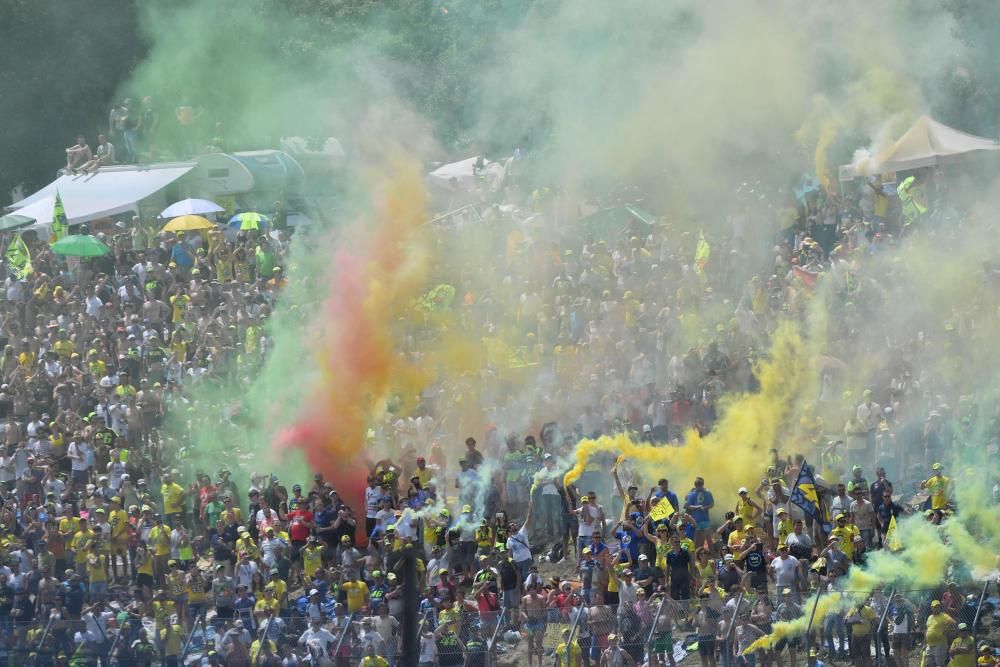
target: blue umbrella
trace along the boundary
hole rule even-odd
[[[233,216],[228,223],[230,227],[234,227],[242,231],[253,230],[258,230],[265,228],[269,225],[269,218],[265,215],[255,212],[244,212]]]

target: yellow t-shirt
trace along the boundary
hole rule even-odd
[[[840,547],[849,560],[853,559],[854,549],[854,544],[853,540],[854,536],[859,534],[857,528],[850,524],[848,524],[843,527],[836,527],[831,532],[831,536],[836,536],[840,538]]]
[[[145,574],[151,576],[153,575],[153,555],[147,550],[145,559],[137,568],[137,574]]]
[[[163,652],[165,656],[178,656],[181,650],[181,641],[182,629],[180,625],[175,625],[169,629],[166,627],[160,629],[159,634],[163,648]]]
[[[244,552],[250,555],[251,559],[256,559],[258,552],[258,547],[251,536],[247,533],[244,537],[238,539],[236,543],[236,548],[237,554]]]
[[[183,318],[191,298],[184,294],[179,295],[174,295],[170,297],[170,303],[172,307],[172,322],[177,323]]]
[[[235,519],[236,523],[242,523],[243,517],[241,509],[234,506],[231,510],[229,509],[223,510],[220,514],[220,518],[224,525],[228,525],[231,514]]]
[[[148,536],[148,546],[152,546],[153,556],[169,556],[170,552],[170,540],[169,536],[170,532],[164,525],[154,525],[150,530]]]
[[[183,500],[184,488],[175,482],[161,485],[161,493],[163,498],[164,514],[176,514],[183,511]]]
[[[754,525],[754,518],[755,508],[750,503],[750,501],[745,501],[741,498],[737,500],[736,507],[736,516],[740,517],[743,519],[745,527]]]
[[[199,574],[195,573],[190,579],[185,582],[185,588],[189,603],[203,603],[207,600],[205,581]]]
[[[20,365],[24,367],[31,367],[35,365],[36,358],[36,354],[33,352],[21,352],[18,356],[18,360]]]
[[[731,548],[742,547],[747,531],[745,530],[733,530],[728,537],[728,546]]]
[[[121,509],[110,511],[108,518],[108,522],[111,528],[111,538],[121,540],[127,539],[128,518],[126,512]]]
[[[86,530],[78,530],[71,540],[71,549],[82,557],[88,549],[90,542],[94,534],[89,528]]]
[[[62,340],[58,340],[54,343],[53,348],[60,358],[64,360],[69,359],[74,351],[73,343],[68,340],[64,339]]]
[[[389,663],[385,658],[375,655],[377,656],[366,656],[360,663],[361,667],[389,667]]]
[[[174,598],[181,597],[186,594],[187,584],[185,580],[185,574],[179,570],[174,570],[169,573],[166,578],[167,582],[167,589],[168,595]]]
[[[279,615],[280,605],[273,595],[272,598],[269,602],[266,597],[259,600],[255,603],[255,612],[260,612],[262,615],[269,606],[271,608],[275,616]]]
[[[785,544],[788,536],[793,532],[793,522],[787,518],[778,522],[777,529],[778,544]]]
[[[929,492],[931,500],[931,508],[936,510],[944,508],[948,502],[948,491],[950,478],[943,476],[933,476],[925,481],[925,487]]]
[[[875,617],[874,611],[870,607],[864,606],[859,610],[858,614],[865,623],[855,623],[851,625],[853,636],[860,637],[865,637],[871,634],[872,630],[872,622]]]
[[[175,603],[171,600],[167,600],[161,601],[157,600],[152,603],[152,607],[153,615],[157,629],[162,629],[166,627],[170,618],[175,612]]]
[[[565,641],[558,645],[555,650],[555,654],[559,659],[562,667],[579,667],[582,663],[582,652],[578,643],[574,640],[568,648]],[[568,660],[566,654],[569,653]]]
[[[976,662],[974,646],[975,648],[974,639],[970,636],[965,638],[959,637],[955,638],[951,644],[951,652],[952,656],[948,667],[974,667]],[[962,649],[960,648],[971,649],[969,653],[955,653],[956,649]]]
[[[305,575],[310,578],[322,567],[322,547],[316,546],[314,547],[307,547],[301,551],[303,562],[303,570]]]
[[[947,634],[954,623],[953,618],[942,612],[935,614],[930,614],[926,621],[926,626],[925,641],[928,646],[947,646]]]
[[[107,578],[105,567],[107,561],[106,556],[91,552],[87,558],[87,570],[89,578],[91,584],[106,582]]]
[[[360,580],[355,582],[345,582],[340,587],[346,592],[348,609],[349,613],[355,613],[360,612],[366,602],[369,591],[367,584]]]
[[[287,583],[283,580],[275,577],[268,583],[273,587],[275,600],[276,599],[280,606],[284,606],[286,602],[286,598],[288,589]]]

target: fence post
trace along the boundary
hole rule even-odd
[[[880,618],[874,634],[875,644],[875,652],[876,664],[880,656],[880,635],[885,623],[889,608],[896,593],[896,589],[894,586],[886,600],[885,607]],[[886,656],[887,659],[889,657],[888,652]]]
[[[199,625],[201,625],[204,633],[205,629],[204,623],[205,615],[204,613],[196,618],[192,625],[192,627],[184,644],[180,658],[180,664],[184,664],[193,636]]]
[[[974,654],[977,661],[979,657],[978,644],[978,622],[980,618],[981,608],[991,582],[987,581],[984,584],[976,609],[973,621],[972,632],[973,638]]]
[[[651,657],[652,651],[652,646],[657,626],[668,596],[664,592],[659,604],[646,640],[646,651],[647,659]]]
[[[730,664],[731,645],[730,645],[732,632],[735,626],[736,616],[740,613],[740,609],[744,597],[745,591],[741,589],[734,609],[733,615],[729,622],[723,644],[723,649],[726,653],[726,665]]]
[[[332,659],[336,660],[340,652],[341,647],[346,635],[350,630],[353,624],[353,615],[346,616],[346,622],[343,631],[341,632],[334,649]]]
[[[818,586],[816,596],[811,612],[805,635],[804,646],[804,651],[807,658],[809,654],[811,646],[811,630],[814,620],[819,599],[820,599],[822,590]]]
[[[487,645],[487,658],[486,656],[487,667],[492,667],[494,663],[494,650],[498,635],[506,620],[507,612],[508,611],[505,605],[501,601],[501,607],[498,619],[496,625]]]

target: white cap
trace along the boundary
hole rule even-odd
[[[309,595],[312,596],[312,595],[316,595],[319,593],[318,589],[317,589],[314,588],[309,591]]]
[[[748,491],[747,487],[740,487],[738,491],[739,494],[746,493],[748,493]]]

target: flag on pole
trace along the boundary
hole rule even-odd
[[[711,248],[704,235],[704,231],[699,231],[699,239],[697,244],[694,263],[696,272],[700,274],[703,272],[709,260],[711,253]]]
[[[17,234],[8,246],[5,257],[7,271],[9,275],[18,280],[22,280],[31,274],[33,270],[29,249],[23,240],[20,234]]]
[[[52,219],[52,227],[50,243],[54,243],[67,235],[68,231],[68,221],[60,194],[57,189]]]
[[[816,487],[816,482],[812,467],[803,461],[798,478],[790,495],[790,501],[800,508],[812,519],[821,523],[824,531],[828,534],[832,527],[825,519],[821,509],[819,496]]]
[[[901,538],[899,536],[897,528],[896,517],[892,515],[885,536],[885,546],[891,551],[900,551],[903,547]]]

